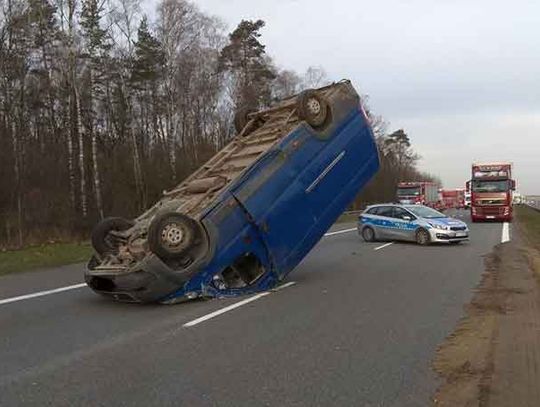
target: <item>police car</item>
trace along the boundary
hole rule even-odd
[[[378,240],[395,240],[414,241],[421,245],[437,242],[444,242],[456,244],[469,239],[469,230],[467,224],[459,220],[447,216],[431,208],[421,205],[380,204],[370,206],[359,216],[358,231],[365,241],[370,242]]]

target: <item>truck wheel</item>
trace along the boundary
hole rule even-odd
[[[374,242],[375,240],[375,235],[374,230],[370,227],[365,227],[362,231],[362,238],[363,238],[365,242]]]
[[[240,107],[235,114],[234,119],[234,123],[235,129],[237,134],[240,134],[245,127],[249,122],[250,120],[248,117],[248,115],[256,111],[256,110],[250,108],[246,106],[242,107]],[[245,135],[249,134],[249,132],[248,131]]]
[[[167,212],[157,215],[152,221],[148,230],[148,242],[150,250],[163,260],[180,257],[188,253],[197,242],[200,231],[195,221],[186,215],[174,212]]]
[[[428,231],[424,229],[420,229],[416,234],[416,242],[420,245],[426,245],[430,243],[430,236]]]
[[[92,246],[99,255],[104,255],[109,253],[113,253],[117,251],[117,244],[114,238],[108,234],[112,231],[123,231],[131,228],[135,223],[131,221],[120,217],[109,217],[98,223],[94,228],[91,234],[91,238]]]
[[[327,121],[330,109],[327,100],[313,90],[306,90],[299,94],[297,98],[297,113],[300,119],[305,121],[314,128],[321,128]]]

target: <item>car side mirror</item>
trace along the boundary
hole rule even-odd
[[[413,219],[409,216],[403,216],[402,219],[405,220],[410,221]]]

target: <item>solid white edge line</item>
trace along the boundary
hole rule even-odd
[[[0,305],[2,305],[19,301],[30,299],[53,294],[71,290],[81,288],[86,286],[85,282],[80,284],[70,286],[62,287],[55,289],[28,294],[6,299],[0,300]],[[324,237],[336,235],[346,233],[352,232],[358,230],[355,228],[351,228],[349,229],[341,230],[324,234]],[[274,290],[278,290],[295,284],[293,281],[277,288]]]
[[[236,303],[198,318],[187,323],[183,324],[183,327],[192,327],[213,318],[230,311],[259,299],[270,294],[270,292],[263,292]]]
[[[292,281],[287,283],[286,283],[275,288],[271,291],[277,291],[281,290],[285,288],[287,288],[296,284],[296,282]]]
[[[501,243],[505,243],[509,241],[510,241],[510,237],[509,224],[508,222],[504,222],[503,224],[501,238]]]
[[[53,294],[85,287],[86,283],[79,284],[63,287],[55,289],[38,292],[34,293],[0,300],[0,305],[4,305],[10,303],[39,297]]]
[[[391,243],[387,243],[381,246],[374,248],[374,251],[377,251],[384,248],[389,246],[393,244],[395,242],[389,242]]]
[[[296,284],[296,282],[292,281],[274,288],[272,291],[268,291],[257,294],[244,300],[238,302],[226,307],[205,315],[189,322],[183,324],[183,327],[192,327],[213,318],[230,311],[257,300],[274,292],[292,286]]]
[[[356,228],[350,228],[352,229],[338,230],[340,231],[331,232],[324,234],[325,237],[339,234],[346,233],[350,232],[355,231],[358,229]]]

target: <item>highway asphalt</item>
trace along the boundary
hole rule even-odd
[[[419,246],[406,243],[363,243],[354,231],[326,236],[286,281],[296,283],[266,295],[223,300],[197,301],[173,306],[120,304],[101,298],[86,288],[77,286],[65,291],[29,298],[20,296],[78,284],[82,281],[82,266],[69,266],[54,270],[5,276],[0,279],[0,406],[38,405],[65,406],[91,405],[118,406],[428,406],[439,381],[430,366],[436,348],[453,329],[483,272],[483,256],[501,241],[502,227],[500,223],[471,224],[472,241],[456,246]],[[211,313],[239,303],[238,307],[212,317]],[[355,225],[340,225],[332,230],[347,230]]]

